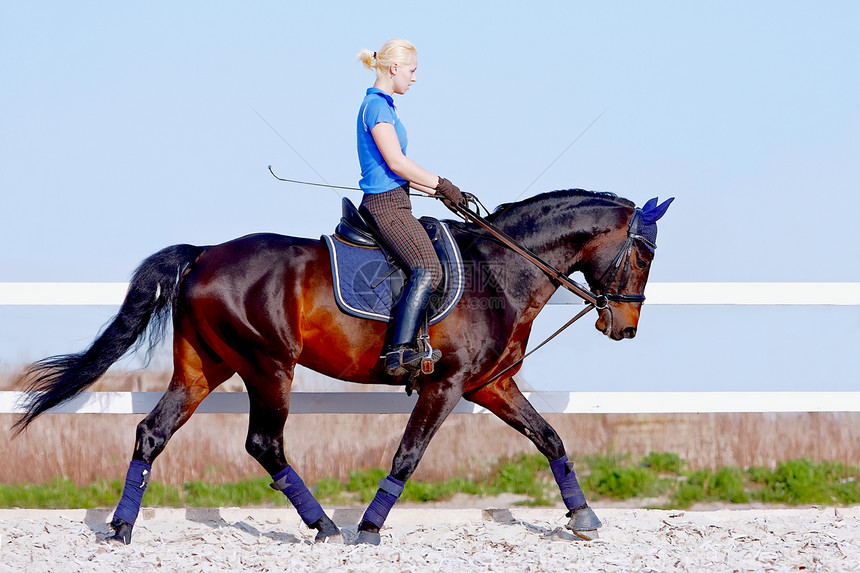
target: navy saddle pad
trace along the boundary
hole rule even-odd
[[[337,227],[334,235],[322,236],[329,250],[336,301],[343,312],[356,317],[388,322],[391,317],[392,309],[400,294],[407,278],[406,274],[386,251],[379,247],[366,223],[348,198],[343,198],[343,217]],[[434,324],[442,320],[456,305],[464,291],[464,271],[460,251],[447,225],[441,221],[423,216],[419,221],[427,232],[442,264],[444,278],[431,298],[429,312],[429,323]]]

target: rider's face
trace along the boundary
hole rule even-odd
[[[412,55],[408,63],[402,64],[394,64],[391,66],[393,85],[394,83],[394,93],[401,95],[406,93],[411,86],[417,79],[416,75],[417,65],[417,55]]]

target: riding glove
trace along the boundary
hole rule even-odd
[[[435,189],[438,195],[444,197],[443,202],[450,208],[454,205],[465,205],[465,200],[462,193],[458,187],[445,178],[439,177],[439,181]]]

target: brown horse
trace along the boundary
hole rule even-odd
[[[150,331],[150,344],[156,343],[172,310],[174,370],[169,386],[157,406],[139,425],[124,492],[111,523],[115,540],[129,543],[153,461],[207,395],[236,372],[243,379],[249,396],[250,410],[246,449],[273,478],[272,487],[285,493],[308,526],[318,530],[317,540],[335,540],[341,533],[287,462],[284,440],[294,369],[298,363],[325,375],[352,382],[404,385],[406,381],[385,376],[380,357],[386,333],[386,323],[355,318],[341,313],[334,298],[328,252],[322,241],[259,233],[214,246],[173,245],[149,257],[136,270],[121,309],[103,333],[82,353],[48,358],[36,363],[30,373],[31,398],[15,430],[21,432],[40,414],[82,392]],[[463,298],[445,319],[429,328],[432,343],[444,353],[432,374],[420,378],[419,395],[392,464],[358,528],[358,542],[379,543],[379,530],[438,428],[462,397],[484,407],[530,439],[548,459],[571,517],[568,528],[590,538],[601,523],[587,505],[559,436],[525,399],[512,378],[520,366],[504,371],[523,356],[534,319],[558,287],[558,282],[474,224],[451,222],[451,229],[471,273]],[[612,295],[599,309],[595,328],[614,340],[635,337],[643,293],[654,252],[657,221],[669,205],[651,200],[644,209],[611,194],[572,190],[548,193],[502,206],[486,220],[565,274],[580,271],[595,294]]]

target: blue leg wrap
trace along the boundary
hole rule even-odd
[[[138,515],[142,500],[143,495],[148,484],[151,470],[151,465],[137,460],[132,460],[129,467],[122,496],[115,512],[114,517],[133,525]]]
[[[287,466],[284,470],[272,476],[274,482],[271,487],[282,492],[289,500],[297,510],[301,518],[306,525],[310,526],[324,516],[324,512],[321,506],[308,489],[299,475],[295,472],[291,466]]]
[[[566,455],[559,459],[550,462],[550,466],[561,493],[562,498],[566,506],[570,510],[578,509],[586,504],[586,500],[576,477],[572,462],[569,462]]]
[[[372,523],[377,527],[381,528],[393,506],[401,494],[406,483],[398,480],[390,475],[379,482],[379,488],[374,498],[371,502],[364,515],[362,520]]]

